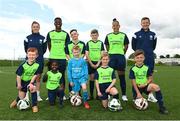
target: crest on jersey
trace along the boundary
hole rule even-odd
[[[152,39],[153,41],[153,36],[152,35],[149,36],[151,41]]]
[[[42,44],[43,40],[41,39],[40,38],[39,43]]]

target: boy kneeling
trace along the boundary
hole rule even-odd
[[[114,85],[115,85],[116,81],[115,72],[112,68],[108,66],[109,61],[109,57],[108,53],[104,52],[102,55],[101,62],[101,67],[98,68],[96,73],[95,74],[96,87],[99,98],[102,100],[102,104],[104,108],[107,108],[108,106],[108,95],[112,95],[113,97],[114,98],[119,99],[119,96],[118,91]]]
[[[155,91],[157,102],[159,106],[159,112],[163,114],[168,114],[168,112],[165,107],[164,105],[163,98],[160,88],[158,85],[152,82],[152,78],[151,71],[148,67],[149,66],[144,65],[144,58],[145,60],[144,51],[142,50],[136,50],[134,54],[135,65],[130,69],[129,78],[131,79],[133,87],[133,95],[134,99],[138,98],[142,98],[142,93],[149,94],[151,92]]]
[[[35,88],[34,83],[38,75],[39,74],[40,74],[39,64],[35,62],[36,59],[38,55],[38,50],[35,48],[29,48],[27,51],[27,61],[26,61],[18,67],[17,72],[16,70],[17,78],[16,76],[17,81],[16,85],[18,90],[18,95],[17,99],[13,101],[10,105],[10,108],[16,107],[17,103],[20,99],[24,99],[27,91],[29,89],[31,94],[32,100],[32,111],[34,112],[38,112],[37,101],[37,97],[36,86]]]

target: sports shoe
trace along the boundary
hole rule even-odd
[[[68,97],[64,95],[63,99],[64,101],[70,99]]]
[[[84,106],[86,109],[90,109],[90,104],[89,106],[88,102],[84,102]]]
[[[46,100],[50,100],[49,99],[47,96]]]
[[[159,111],[161,114],[168,114],[168,111],[164,106],[160,108]]]
[[[38,112],[38,107],[37,106],[33,106],[32,109],[33,114],[34,113]]]
[[[128,100],[126,95],[122,95],[122,100],[124,101],[128,101]]]
[[[15,100],[10,104],[10,108],[15,108],[17,105],[17,101]]]
[[[154,97],[153,93],[149,93],[148,98],[147,100],[151,102],[156,103],[157,101],[158,100]]]
[[[37,97],[37,101],[39,101],[39,102],[44,100],[39,96]]]

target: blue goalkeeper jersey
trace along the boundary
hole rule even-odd
[[[73,79],[84,78],[87,80],[88,80],[88,71],[87,62],[82,58],[73,58],[69,60],[68,65],[68,71],[67,69],[68,73],[68,79],[70,83],[71,81],[72,83]]]
[[[40,33],[32,33],[32,34],[27,36],[24,41],[24,48],[26,53],[27,51],[27,49],[31,47],[33,47],[37,48],[38,52],[38,56],[39,55],[36,60],[39,61],[43,61],[43,56],[46,51],[47,47],[47,41],[46,41],[44,36],[40,35]]]

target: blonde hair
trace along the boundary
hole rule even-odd
[[[76,46],[73,46],[72,51],[74,50],[78,50],[81,51],[81,49],[78,45],[74,45]]]
[[[107,52],[103,52],[101,56],[101,60],[103,57],[108,57],[109,59],[109,54]]]

